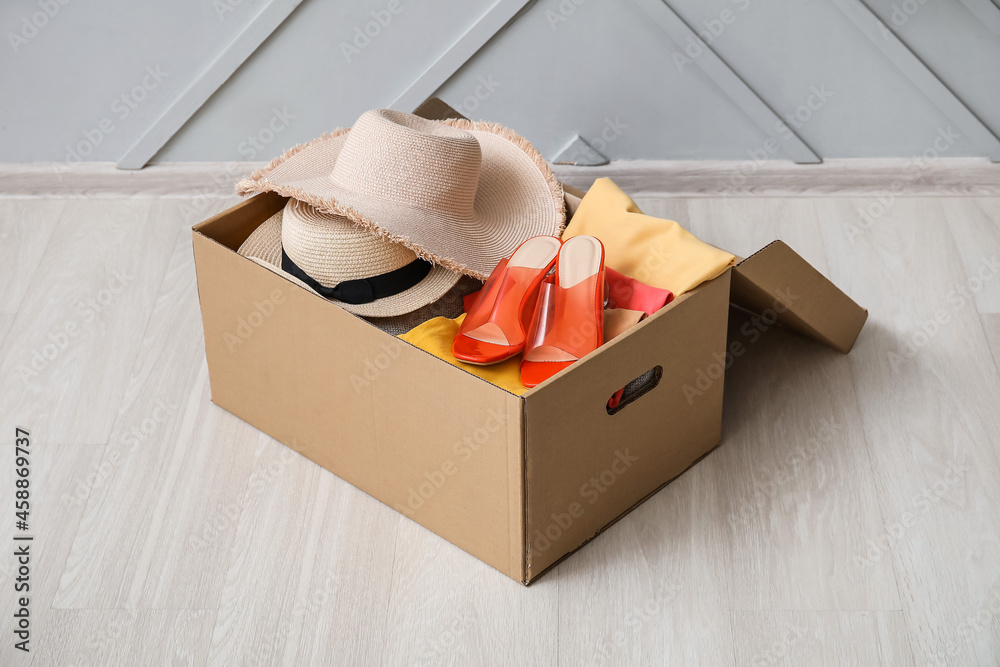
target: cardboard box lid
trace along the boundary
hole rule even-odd
[[[843,353],[849,352],[857,338],[868,316],[868,311],[860,306],[782,241],[776,240],[751,256],[739,262],[733,269],[730,300],[734,305],[762,316],[773,317],[784,326],[823,343]]]

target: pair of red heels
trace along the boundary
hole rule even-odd
[[[453,352],[456,359],[469,363],[483,365],[498,363],[524,352],[520,370],[523,384],[527,387],[534,387],[603,344],[603,310],[605,298],[604,248],[600,240],[592,236],[575,236],[564,242],[554,236],[538,236],[525,240],[508,259],[501,261],[491,274],[468,313],[454,341]]]

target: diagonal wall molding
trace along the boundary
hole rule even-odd
[[[862,0],[832,0],[838,9],[869,39],[897,69],[931,101],[934,106],[956,126],[961,134],[983,152],[993,162],[1000,161],[1000,140],[906,45]]]
[[[303,0],[271,0],[222,50],[194,79],[188,86],[141,135],[118,161],[117,167],[121,169],[141,169],[194,114],[212,95],[292,12]]]
[[[775,139],[787,156],[797,163],[821,163],[821,158],[797,135],[790,128],[787,136],[782,133],[775,137],[775,124],[784,122],[724,60],[699,38],[695,31],[663,0],[633,0],[634,4],[646,14],[675,44],[684,44],[691,38],[702,44],[705,52],[694,61],[702,70],[766,135]]]
[[[467,61],[485,45],[490,39],[513,19],[527,5],[534,0],[498,0],[495,4],[391,103],[390,108],[410,112],[432,95]]]
[[[117,166],[122,169],[140,169],[145,165],[300,4],[303,0],[270,0],[257,13],[186,86],[156,117],[120,158]],[[871,9],[867,0],[833,0],[837,7],[858,29],[858,38],[864,36],[957,128],[960,133],[993,161],[1000,161],[1000,132],[995,132],[974,113]],[[668,0],[631,0],[673,42],[680,44],[692,39],[701,43],[705,50],[694,61],[716,86],[766,134],[774,139],[794,162],[813,163],[822,160],[799,135],[774,132],[775,124],[781,120],[775,110],[714,51],[700,39],[695,31],[670,5]],[[391,107],[410,111],[431,96],[496,35],[531,6],[535,0],[495,0],[489,9],[462,33],[395,98]],[[959,0],[964,9],[977,18],[988,30],[1000,35],[1000,7],[992,0]]]
[[[990,0],[960,0],[967,10],[974,16],[988,29],[996,35],[1000,37],[1000,9]]]

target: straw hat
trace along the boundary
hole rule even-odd
[[[368,317],[387,317],[408,313],[434,302],[451,289],[460,278],[460,274],[431,264],[403,246],[389,242],[343,217],[320,212],[303,202],[291,198],[284,208],[261,224],[238,249],[239,253],[355,314]]]
[[[502,258],[510,256],[525,239],[540,235],[560,235],[565,219],[563,190],[545,161],[525,139],[497,124],[461,120],[431,121],[407,113],[383,109],[364,112],[351,130],[339,130],[293,149],[236,185],[242,195],[272,191],[310,203],[318,209],[343,216],[437,264],[485,280]]]

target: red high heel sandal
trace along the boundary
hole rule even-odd
[[[596,237],[583,235],[568,239],[562,246],[557,259],[554,279],[541,286],[535,313],[529,331],[521,368],[522,383],[527,387],[534,387],[599,347],[604,342],[603,315],[605,285],[603,244]]]
[[[500,262],[491,274],[462,324],[453,344],[453,353],[456,359],[468,363],[483,365],[498,363],[516,355],[524,349],[525,333],[533,313],[539,285],[554,264],[562,243],[556,236],[537,236],[524,241],[509,258]]]

